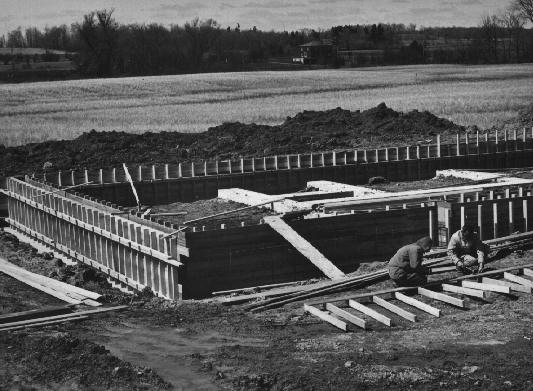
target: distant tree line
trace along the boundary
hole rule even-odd
[[[89,77],[94,76],[151,75],[216,71],[231,71],[248,69],[253,64],[290,62],[293,56],[299,56],[299,46],[310,41],[332,41],[336,51],[380,51],[380,64],[451,63],[478,64],[483,63],[533,62],[533,30],[525,27],[528,22],[533,23],[533,0],[514,0],[510,6],[496,15],[483,15],[479,27],[469,28],[455,27],[417,29],[415,25],[391,24],[356,25],[336,26],[326,30],[317,31],[309,29],[287,32],[261,31],[256,28],[242,30],[239,25],[224,28],[212,19],[204,20],[195,19],[182,26],[174,25],[168,27],[158,24],[119,24],[113,17],[113,10],[100,10],[84,15],[83,19],[69,27],[65,25],[51,27],[43,30],[34,27],[23,30],[19,28],[0,37],[0,48],[44,48],[78,53],[74,58],[80,75]],[[337,55],[323,65],[336,66],[344,65]],[[9,61],[4,52],[3,62]]]

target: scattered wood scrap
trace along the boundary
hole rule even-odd
[[[99,306],[102,304],[97,301],[101,295],[54,279],[30,272],[20,267],[10,263],[6,260],[0,257],[0,272],[4,273],[34,288],[53,296],[70,304],[84,304],[92,306]]]

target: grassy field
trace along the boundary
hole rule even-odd
[[[0,84],[0,144],[16,145],[53,139],[68,139],[90,130],[118,130],[131,132],[164,131],[201,132],[212,126],[231,121],[277,124],[303,110],[321,110],[339,107],[352,110],[371,108],[382,102],[397,110],[427,110],[460,124],[484,127],[498,126],[515,117],[517,111],[532,102],[533,80],[533,64],[499,66],[413,66],[289,72],[232,73],[49,82],[22,84]]]

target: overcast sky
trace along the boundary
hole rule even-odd
[[[291,30],[305,28],[327,28],[335,25],[377,23],[382,22],[410,24],[414,23],[420,26],[477,26],[482,15],[486,13],[493,13],[507,5],[509,0],[315,0],[137,0],[0,0],[0,29],[2,33],[20,26],[24,28],[30,26],[44,27],[80,21],[83,14],[96,9],[115,8],[115,18],[122,23],[141,23],[182,24],[197,16],[202,19],[213,18],[224,27],[240,24],[242,28],[250,28],[254,25],[263,30]]]

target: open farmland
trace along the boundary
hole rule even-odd
[[[428,111],[462,125],[477,125],[483,128],[502,125],[516,116],[517,111],[530,103],[533,89],[533,64],[517,65],[468,67],[451,65],[393,67],[292,72],[274,72],[207,74],[52,82],[0,85],[0,130],[4,145],[16,145],[53,139],[71,139],[91,129],[127,131],[137,133],[152,131],[202,132],[213,126],[232,121],[278,124],[288,116],[304,110],[321,110],[339,107],[352,110],[371,108],[383,101],[391,108],[401,111],[416,109]]]

